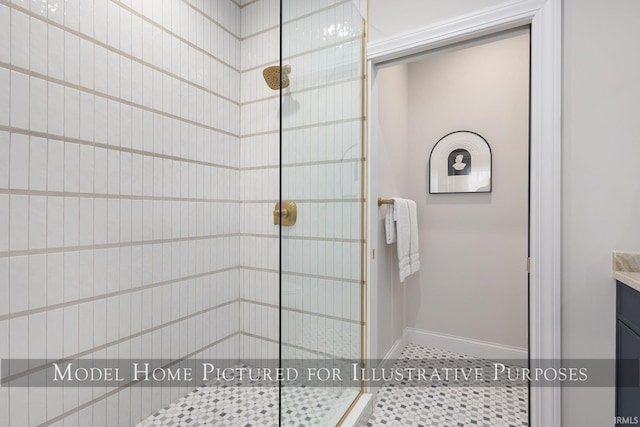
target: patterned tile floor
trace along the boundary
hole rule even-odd
[[[399,387],[397,383],[384,385],[378,393],[376,405],[367,426],[430,427],[528,427],[528,391],[526,387],[515,386],[467,387]],[[274,387],[241,387],[237,384],[200,387],[139,423],[137,427],[170,426],[278,426],[278,389]],[[327,425],[330,413],[341,399],[341,390],[332,388],[290,387],[282,390],[284,426],[310,426]],[[412,368],[426,367],[434,359],[460,360],[463,365],[468,357],[455,353],[409,344],[393,367]],[[477,360],[469,359],[469,366],[476,366]]]
[[[523,386],[452,387],[435,386],[419,387],[399,387],[395,384],[387,384],[378,392],[376,405],[367,426],[386,426],[465,427],[469,426],[486,427],[521,427],[528,426],[528,388]],[[393,367],[425,367],[434,359],[466,359],[467,357],[459,354],[412,344],[408,344]],[[494,368],[490,361],[486,361],[488,370]],[[469,360],[470,366],[478,362]],[[466,363],[457,361],[455,366]]]
[[[136,425],[138,427],[165,426],[254,426],[258,427],[278,426],[278,388],[271,386],[238,386],[242,383],[238,381],[232,385],[201,386]],[[282,426],[316,426],[325,425],[328,415],[341,398],[342,390],[333,388],[301,387],[291,387],[282,389]]]

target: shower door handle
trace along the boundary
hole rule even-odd
[[[273,213],[274,225],[291,226],[296,223],[297,215],[297,207],[294,201],[282,201],[282,207],[280,202],[276,203]],[[283,221],[280,225],[280,218]]]

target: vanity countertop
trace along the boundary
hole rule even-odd
[[[614,251],[612,261],[613,278],[640,292],[640,252],[630,252]]]

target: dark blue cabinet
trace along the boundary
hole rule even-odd
[[[618,281],[617,286],[617,313],[616,356],[616,417],[623,417],[617,425],[637,424],[640,419],[640,292],[637,291]]]

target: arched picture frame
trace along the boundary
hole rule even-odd
[[[492,191],[492,156],[491,149],[487,141],[477,133],[469,131],[455,131],[444,136],[437,142],[431,152],[429,162],[429,194],[454,193],[486,193]]]

